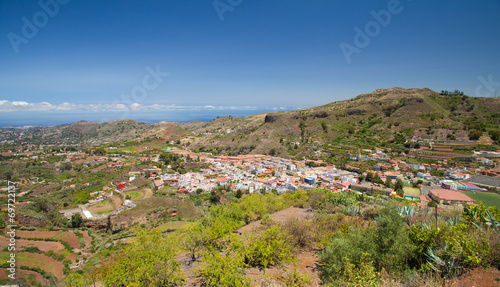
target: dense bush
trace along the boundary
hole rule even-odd
[[[175,249],[176,244],[163,237],[159,230],[147,231],[141,230],[131,244],[126,246],[119,255],[113,257],[104,262],[99,274],[103,283],[107,286],[168,286],[181,284],[184,280],[184,275],[178,264],[175,260],[177,253]]]
[[[405,224],[395,207],[388,207],[383,210],[381,216],[377,219],[377,223],[376,227],[350,229],[346,234],[338,231],[337,235],[325,249],[320,253],[319,258],[321,269],[321,275],[323,279],[328,282],[332,282],[341,279],[343,275],[350,268],[367,268],[367,262],[372,262],[374,268],[378,271],[384,269],[390,273],[399,273],[407,267],[407,263],[413,249],[413,246],[409,239]]]
[[[289,234],[292,245],[298,248],[302,248],[311,244],[312,244],[314,239],[313,234],[313,226],[311,221],[303,220],[300,221],[296,219],[291,219],[286,222],[284,226],[285,231]]]
[[[245,259],[250,266],[257,266],[265,269],[270,266],[279,265],[291,262],[293,258],[292,249],[292,242],[289,234],[278,224],[274,224],[259,234],[258,236],[253,235],[247,240],[248,244],[244,249]]]
[[[246,277],[243,270],[246,265],[244,262],[244,258],[241,253],[233,250],[227,251],[225,255],[214,248],[203,253],[200,263],[200,267],[195,270],[195,276],[201,280],[203,286],[249,286],[250,281],[248,277]]]

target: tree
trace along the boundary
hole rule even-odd
[[[194,261],[197,259],[197,255],[203,247],[203,243],[205,240],[204,229],[200,222],[198,222],[193,224],[187,225],[178,232],[179,236],[178,240],[183,248],[184,249],[189,252],[191,256],[191,260]]]
[[[395,182],[394,188],[396,192],[399,191],[403,191],[403,183],[401,179],[397,179],[396,184]]]
[[[381,179],[379,173],[375,173],[375,174],[372,179],[372,183],[379,184],[384,184],[384,183]]]
[[[276,148],[272,148],[269,152],[269,155],[274,156],[278,153],[277,152]]]
[[[482,130],[471,130],[469,133],[469,139],[472,140],[480,140],[478,139],[482,136],[483,132]]]
[[[249,245],[244,249],[246,260],[252,266],[261,267],[265,269],[270,266],[278,265],[291,262],[293,260],[292,247],[291,243],[292,239],[288,233],[279,225],[273,225],[257,236],[253,236],[248,240]]]
[[[305,129],[306,126],[304,121],[302,121],[299,123],[299,127],[301,131],[301,134],[302,142],[304,141]]]
[[[488,133],[490,133],[490,137],[493,139],[491,140],[498,141],[500,140],[500,131],[498,130],[492,130]]]
[[[368,172],[366,176],[366,181],[371,182],[373,178],[373,174],[372,172]]]
[[[210,202],[214,204],[218,204],[220,202],[221,196],[221,192],[217,190],[212,190],[210,194]]]
[[[358,178],[360,183],[365,179],[363,175],[360,175]]]
[[[97,148],[94,150],[94,154],[97,155],[105,155],[106,153],[105,149],[101,147],[98,147],[100,148]]]
[[[402,271],[413,250],[412,245],[409,239],[406,226],[396,207],[387,207],[382,210],[379,218],[377,220],[377,225],[375,232],[374,240],[376,245],[376,252],[374,257],[375,265],[378,270],[385,269],[389,272]]]
[[[328,129],[327,125],[325,121],[322,121],[321,124],[322,128],[325,133],[328,133]]]
[[[241,189],[238,189],[236,192],[236,198],[240,199],[242,197],[242,193]]]
[[[71,227],[74,228],[78,228],[82,226],[83,220],[80,214],[81,213],[76,213],[71,216]]]
[[[179,264],[175,260],[177,253],[175,249],[176,244],[168,238],[163,237],[162,233],[157,229],[153,230],[140,230],[131,244],[124,247],[123,251],[103,262],[99,274],[105,286],[171,286],[180,285],[184,282],[185,278]]]
[[[335,286],[379,286],[376,284],[366,284],[376,278],[374,272],[384,269],[391,274],[397,273],[403,270],[407,266],[407,262],[413,251],[413,246],[409,238],[406,226],[397,209],[391,206],[382,209],[378,218],[376,226],[363,229],[352,228],[347,234],[341,232],[338,237],[333,237],[330,243],[324,250],[319,253],[319,263],[321,274],[323,280]],[[344,282],[353,282],[354,277],[351,277],[353,271],[366,276],[365,281],[350,285],[343,285]],[[374,266],[374,270],[369,266]]]
[[[392,181],[391,177],[388,176],[387,175],[386,180],[384,185],[389,188],[392,186]]]

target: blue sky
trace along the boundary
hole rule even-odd
[[[9,116],[10,111],[104,111],[124,108],[131,111],[209,109],[215,110],[310,107],[349,98],[381,88],[397,87],[460,90],[471,96],[492,96],[500,86],[500,0],[470,1],[391,0],[387,1],[318,1],[208,0],[122,1],[42,0],[38,1],[0,1],[0,120]],[[371,35],[367,45],[355,46],[356,27]],[[342,42],[357,49],[348,62],[340,46]],[[391,16],[383,25],[377,23],[371,11]],[[160,71],[160,82],[151,75],[151,70]],[[38,31],[27,31],[25,20]],[[489,78],[491,85],[483,85]],[[50,7],[46,13],[42,6]]]

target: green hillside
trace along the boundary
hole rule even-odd
[[[392,148],[400,152],[404,150],[402,145],[406,139],[415,136],[420,138],[474,145],[480,143],[487,145],[499,144],[500,108],[500,98],[476,98],[463,95],[444,95],[428,89],[414,89],[392,88],[385,90],[377,90],[369,94],[360,95],[350,100],[335,102],[323,106],[294,111],[254,115],[245,118],[221,117],[209,122],[194,122],[180,125],[192,133],[182,142],[191,148],[231,155],[250,153],[260,153],[297,158],[311,155],[318,150],[328,151],[332,148],[349,151],[373,147]]]

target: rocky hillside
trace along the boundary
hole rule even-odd
[[[307,156],[318,150],[324,150],[329,147],[370,148],[404,143],[405,138],[416,137],[447,141],[457,141],[469,143],[499,144],[500,130],[500,98],[477,98],[459,94],[455,95],[435,92],[429,89],[414,89],[392,88],[377,90],[368,94],[363,94],[349,100],[341,101],[302,110],[253,115],[245,118],[235,117],[220,117],[208,122],[198,121],[180,124],[162,122],[150,125],[132,120],[122,120],[103,123],[81,122],[53,127],[12,128],[0,128],[0,142],[5,141],[12,143],[61,143],[95,145],[104,143],[135,139],[158,138],[168,141],[182,139],[182,144],[193,150],[232,155],[252,153],[261,153],[295,158]]]
[[[121,141],[136,138],[158,127],[160,125],[148,125],[144,123],[140,123],[133,120],[121,120],[117,121],[106,122],[101,124],[93,122],[82,121],[71,124],[66,124],[53,127],[45,127],[13,128],[8,127],[0,128],[0,141],[4,141],[18,143],[37,144],[41,143],[48,144],[84,144],[88,145],[99,144],[106,142]]]
[[[181,125],[190,132],[190,136],[184,139],[183,143],[194,149],[212,151],[227,154],[262,153],[296,157],[309,155],[316,150],[330,145],[369,148],[396,143],[404,143],[404,139],[415,136],[424,138],[449,141],[474,142],[478,141],[484,144],[498,144],[500,121],[500,98],[476,98],[463,95],[443,95],[428,89],[414,89],[392,88],[360,95],[350,100],[335,102],[322,106],[296,111],[254,115],[244,118],[222,117],[209,122],[193,122]]]

